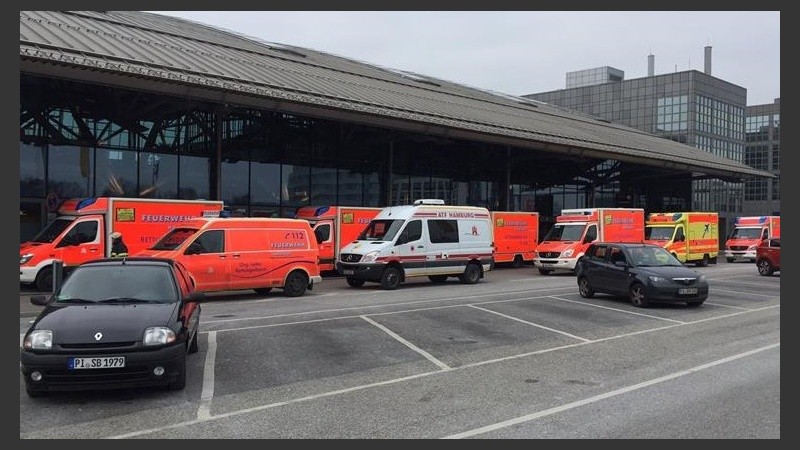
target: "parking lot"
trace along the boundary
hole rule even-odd
[[[359,289],[349,288],[342,278],[328,277],[302,298],[286,298],[279,289],[264,297],[247,292],[214,294],[202,305],[200,351],[188,357],[187,387],[182,391],[147,389],[89,393],[59,393],[29,400],[20,379],[20,438],[638,438],[780,438],[780,274],[762,278],[752,263],[722,263],[696,269],[709,277],[710,296],[702,306],[664,305],[636,308],[625,299],[598,294],[594,299],[580,298],[573,274],[540,275],[533,267],[494,269],[477,285],[463,285],[455,279],[436,286],[426,279],[412,280],[391,292],[369,283]],[[22,335],[36,311],[22,293],[20,331]]]

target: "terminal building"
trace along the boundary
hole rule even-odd
[[[629,87],[594,93],[592,85],[580,98],[610,105],[610,117],[589,110],[587,115],[544,101],[473,88],[429,76],[371,64],[300,47],[269,42],[177,18],[140,12],[20,11],[20,240],[31,238],[69,197],[112,196],[222,200],[235,215],[292,217],[299,206],[312,205],[383,206],[409,203],[420,198],[441,198],[449,204],[484,206],[494,210],[539,211],[545,229],[562,208],[614,206],[641,207],[650,212],[719,205],[722,211],[741,211],[717,185],[738,188],[755,179],[771,183],[772,172],[744,165],[744,89],[700,73],[677,74],[676,88],[656,89],[654,80],[611,81]],[[640,107],[614,102],[627,88],[638,95],[652,92],[652,112],[639,116]],[[651,119],[655,127],[642,131],[639,123]]]

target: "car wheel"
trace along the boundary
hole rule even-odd
[[[357,288],[361,287],[365,284],[365,280],[356,278],[351,276],[349,276],[345,278],[347,283],[350,287]]]
[[[629,292],[629,296],[631,303],[635,306],[644,308],[650,304],[646,298],[644,285],[640,283],[634,283],[630,288]]]
[[[429,278],[431,282],[439,284],[441,283],[445,283],[448,277],[447,275],[432,275],[427,278]]]
[[[697,262],[697,266],[702,267],[707,267],[709,264],[709,259],[710,261],[708,254],[704,254],[703,259]]]
[[[589,286],[588,280],[584,277],[581,277],[578,279],[579,293],[583,298],[592,298],[595,293]]]
[[[699,300],[701,301],[692,301],[686,302],[687,306],[692,307],[698,307],[703,304],[704,300]]]
[[[36,277],[34,282],[36,289],[42,292],[51,292],[53,287],[53,272],[52,267],[46,266],[39,271]]]
[[[538,272],[542,275],[547,275],[552,272],[550,271],[552,270],[542,269],[538,269]]]
[[[520,255],[516,255],[512,263],[512,267],[517,268],[523,267],[524,263],[524,258]]]
[[[385,269],[380,282],[382,287],[387,290],[393,290],[398,288],[401,282],[402,275],[400,270],[396,267],[392,267],[390,266]]]
[[[773,274],[774,270],[768,259],[763,259],[758,262],[757,266],[759,274],[763,276],[769,276]]]
[[[296,270],[289,273],[283,288],[286,295],[290,297],[295,297],[302,296],[306,292],[308,285],[308,276],[303,272],[299,270]]]
[[[186,384],[186,360],[185,355],[181,361],[177,378],[168,386],[170,390],[176,391],[184,389]]]
[[[726,259],[728,263],[732,263],[734,262],[734,258],[732,257],[727,257]]]
[[[188,352],[189,354],[196,353],[198,350],[198,334],[199,334],[196,330],[188,346]]]
[[[256,293],[261,295],[265,295],[271,292],[272,288],[271,287],[267,287],[265,288],[257,288],[253,289]]]
[[[476,263],[472,262],[467,264],[464,273],[459,276],[459,280],[463,283],[468,284],[474,284],[479,282],[481,277],[481,267]]]

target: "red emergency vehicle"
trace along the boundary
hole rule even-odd
[[[491,215],[494,228],[495,252],[495,263],[510,263],[515,267],[521,267],[527,262],[532,262],[534,258],[534,253],[538,245],[539,214],[535,212],[509,211],[492,211]]]
[[[316,237],[319,249],[319,263],[321,271],[335,271],[335,263],[343,247],[355,240],[369,223],[383,208],[373,207],[321,206],[306,206],[298,209],[295,217],[309,222]]]
[[[20,284],[34,284],[38,290],[45,291],[52,289],[53,277],[52,268],[54,260],[63,263],[65,274],[78,265],[89,260],[111,256],[112,237],[113,232],[120,232],[130,256],[150,246],[169,230],[185,220],[206,216],[218,216],[223,207],[223,202],[219,201],[100,197],[87,198],[75,198],[64,201],[58,210],[58,216],[31,240],[20,244]]]
[[[537,248],[534,264],[541,274],[546,275],[555,270],[574,271],[577,261],[585,252],[589,245],[594,241],[620,243],[644,243],[644,229],[645,225],[644,210],[639,208],[584,208],[582,209],[563,209],[552,227]]]
[[[725,255],[727,262],[733,262],[736,260],[743,260],[753,262],[756,260],[756,249],[763,239],[773,239],[780,238],[780,216],[745,216],[743,217],[737,217],[734,223],[734,228],[727,240],[725,246]]]

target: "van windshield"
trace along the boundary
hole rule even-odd
[[[730,239],[756,239],[760,237],[762,233],[761,232],[761,228],[735,228],[732,233]]]
[[[73,222],[74,218],[56,218],[35,236],[32,240],[32,242],[45,243],[51,243]]]
[[[671,226],[666,227],[662,226],[657,227],[645,227],[645,240],[668,240],[672,239],[673,233],[675,227]]]
[[[156,242],[153,246],[148,249],[153,250],[173,250],[179,247],[186,239],[195,234],[199,230],[196,228],[175,228],[166,234]]]
[[[555,224],[543,239],[543,241],[576,241],[581,240],[585,226],[585,224]]]
[[[392,241],[404,223],[404,220],[372,220],[366,228],[358,235],[358,240],[377,241]]]

